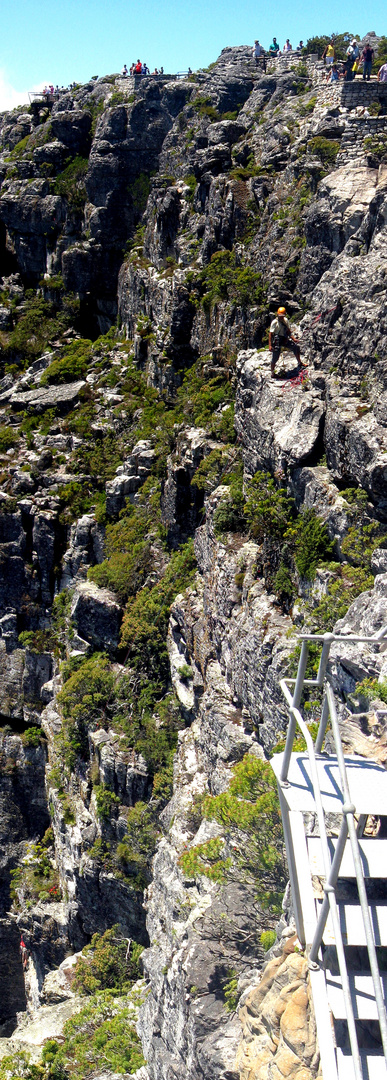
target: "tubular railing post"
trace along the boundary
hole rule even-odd
[[[315,751],[318,755],[321,753],[326,731],[327,726],[329,718],[329,710],[327,696],[325,692],[321,716],[320,722],[316,739],[315,747]]]
[[[320,659],[319,667],[316,681],[318,686],[322,686],[324,681],[327,664],[328,661],[331,644],[334,639],[334,635],[328,633],[324,635],[324,641]]]
[[[332,886],[335,889],[337,882],[343,854],[348,834],[348,826],[346,817],[344,815],[336,848],[329,875],[324,888],[325,896],[321,907],[318,921],[314,937],[309,954],[309,959],[311,963],[316,962],[319,949],[321,945],[329,910],[329,892]]]
[[[308,657],[308,642],[304,639],[302,642],[296,681],[293,694],[292,703],[292,708],[298,708],[301,699],[306,668]],[[293,714],[291,714],[288,730],[280,778],[280,783],[287,783],[288,770],[293,746],[296,724],[296,720]]]

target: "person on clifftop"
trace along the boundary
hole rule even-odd
[[[269,53],[272,57],[276,57],[280,51],[280,48],[277,41],[276,37],[273,37],[273,41],[271,45],[269,47]]]
[[[286,311],[285,307],[279,307],[276,316],[271,323],[269,333],[269,350],[272,354],[271,367],[271,377],[274,377],[276,363],[279,358],[282,348],[288,349],[292,351],[296,357],[299,366],[306,367],[301,363],[300,350],[300,346],[292,335],[291,327],[286,316]]]
[[[265,52],[263,47],[260,43],[258,39],[256,39],[254,44],[253,51],[253,59],[254,57],[256,68],[261,64],[264,72],[266,72],[266,63]]]
[[[330,73],[328,74],[327,81],[329,83],[334,83],[339,81],[339,75],[338,71],[337,66],[336,64],[333,64]]]
[[[374,51],[370,46],[369,42],[366,42],[361,56],[361,62],[363,62],[363,80],[370,80],[373,60],[374,58]]]

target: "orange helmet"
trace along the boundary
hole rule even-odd
[[[277,313],[278,315],[282,315],[282,316],[286,315],[286,308],[284,307],[279,307]]]

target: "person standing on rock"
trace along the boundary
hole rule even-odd
[[[266,64],[265,53],[262,45],[260,44],[258,39],[256,39],[254,44],[253,51],[253,57],[257,68],[261,62],[263,69],[263,71],[266,72]]]
[[[283,347],[292,351],[296,357],[298,364],[303,367],[306,366],[301,364],[300,351],[300,346],[292,335],[291,327],[286,316],[286,311],[285,307],[279,307],[276,316],[271,323],[269,333],[269,349],[272,353],[271,368],[271,376],[274,377],[275,366]]]
[[[23,936],[20,941],[20,953],[23,970],[25,971],[27,966],[28,960],[28,951],[24,941]]]
[[[280,48],[277,41],[276,37],[273,37],[273,41],[271,45],[269,47],[269,53],[272,57],[276,57],[280,51]]]

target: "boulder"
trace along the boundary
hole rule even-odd
[[[119,641],[119,636],[122,614],[122,610],[114,594],[106,589],[101,589],[92,582],[83,582],[76,588],[71,609],[71,617],[76,625],[78,634],[97,649],[112,651],[117,649]]]
[[[92,118],[90,112],[77,110],[57,113],[51,120],[53,136],[71,150],[73,154],[85,155],[89,148],[90,144],[90,134]]]
[[[10,403],[15,410],[24,410],[29,408],[33,411],[43,411],[47,408],[56,408],[59,412],[66,411],[72,407],[78,399],[81,392],[87,385],[83,380],[58,386],[49,386],[20,393],[16,392],[10,396]]]

